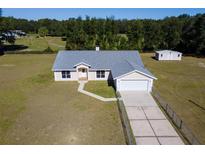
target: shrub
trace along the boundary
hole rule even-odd
[[[54,53],[56,51],[52,50],[49,46],[44,50],[44,53]]]

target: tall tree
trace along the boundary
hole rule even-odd
[[[163,40],[161,47],[163,48],[172,49],[176,49],[176,48],[180,42],[181,40],[181,35],[182,31],[183,23],[175,17],[170,17],[172,18],[167,18],[163,20],[162,25],[163,34],[162,34],[164,42]]]
[[[2,9],[0,7],[0,50],[1,50],[2,44],[2,24],[1,26],[2,22]],[[0,52],[1,52],[1,51],[0,51]]]
[[[38,32],[39,36],[44,37],[48,35],[48,29],[45,27],[40,27],[38,30]]]
[[[128,36],[130,44],[130,49],[133,50],[142,50],[144,47],[144,41],[143,28],[143,24],[141,20],[133,20],[135,21],[131,21],[131,23],[128,28]]]
[[[183,29],[182,40],[183,40],[182,45],[181,51],[182,50],[186,53],[192,53],[201,54],[205,55],[205,14],[202,15],[200,14],[195,17],[191,17],[186,23]]]
[[[145,47],[144,45],[144,50],[155,50],[160,48],[160,44],[161,44],[163,38],[162,37],[161,25],[160,24],[158,21],[150,20],[144,20],[143,23],[144,39]]]
[[[205,55],[204,51],[205,41],[205,20],[204,18],[205,14],[200,14],[192,16],[184,14],[177,17],[168,17],[164,19],[158,20],[150,20],[146,19],[142,20],[141,19],[127,20],[128,19],[117,20],[113,17],[109,17],[105,19],[101,19],[86,17],[84,20],[80,17],[76,18],[72,18],[65,20],[60,21],[51,19],[41,19],[36,21],[32,20],[20,19],[16,19],[12,17],[1,17],[0,28],[0,32],[6,32],[9,30],[14,30],[19,29],[24,31],[28,33],[37,33],[43,27],[47,28],[46,36],[47,34],[54,36],[62,36],[67,38],[66,48],[75,50],[80,49],[94,49],[96,45],[100,45],[101,49],[108,50],[118,50],[122,49],[133,50],[139,50],[143,51],[146,50],[169,49],[178,50],[184,53],[201,54]],[[45,36],[43,33],[42,36]]]

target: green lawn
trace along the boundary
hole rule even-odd
[[[154,81],[154,85],[161,95],[169,104],[189,127],[190,127],[194,134],[201,142],[201,143],[205,144],[205,59],[203,58],[187,57],[183,57],[182,61],[157,61],[152,58],[153,54],[141,54],[143,61],[145,65],[159,80]]]
[[[108,82],[106,81],[89,81],[87,84],[86,82],[85,89],[86,90],[88,91],[104,97],[107,98],[111,98],[116,97],[115,91],[113,87],[108,85]]]
[[[28,47],[28,48],[21,50],[24,51],[32,52],[37,51],[44,51],[49,46],[52,50],[56,51],[60,50],[64,50],[65,48],[66,41],[62,41],[61,37],[54,37],[48,36],[44,38],[45,37],[37,37],[37,35],[33,34],[31,34],[29,35],[28,36],[16,39],[15,45],[23,45]]]
[[[41,55],[34,54],[30,55],[6,55],[0,56],[0,127],[0,144],[125,144],[125,142],[117,105],[117,102],[105,103],[77,92],[78,84],[77,82],[54,82],[51,70],[54,59],[56,55],[46,54],[48,55],[40,54]]]

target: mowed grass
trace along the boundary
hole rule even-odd
[[[182,119],[192,131],[202,144],[205,144],[205,58],[186,57],[182,57],[182,61],[157,61],[151,58],[154,54],[141,54],[143,61],[145,65],[159,80],[154,81],[154,85],[161,95],[169,104]]]
[[[22,50],[25,51],[31,52],[38,51],[43,51],[49,47],[53,50],[56,51],[60,50],[64,50],[65,48],[66,41],[62,41],[61,37],[53,37],[49,36],[45,37],[37,37],[37,35],[32,34],[31,36],[31,34],[29,35],[28,36],[16,39],[16,40],[15,44],[18,45],[23,45],[29,47],[25,49]]]
[[[89,81],[89,82],[85,84],[85,90],[86,90],[93,93],[101,96],[107,98],[111,98],[116,97],[116,94],[114,88],[112,86],[108,85],[108,82],[106,81]]]
[[[105,103],[77,92],[78,84],[77,82],[54,82],[51,70],[55,55],[51,54],[46,55],[42,54],[41,55],[34,54],[30,55],[5,55],[0,57],[0,128],[0,144],[125,144],[123,132],[119,116],[118,108],[116,102],[109,103]]]

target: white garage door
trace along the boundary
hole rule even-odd
[[[119,86],[118,86],[120,91],[148,91],[148,81],[146,80],[122,80],[119,82]]]

